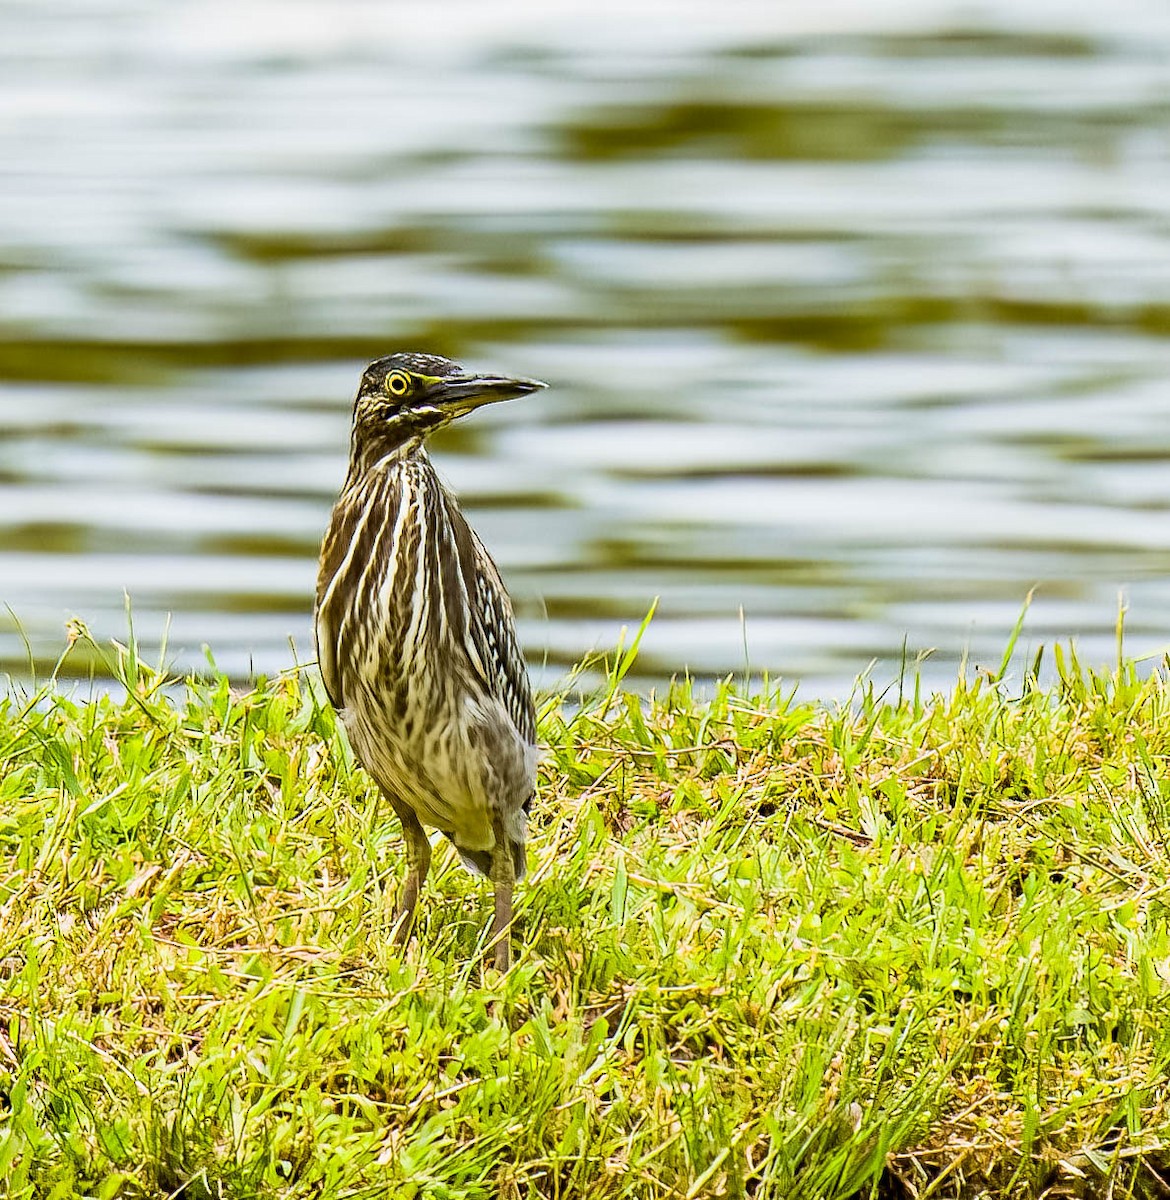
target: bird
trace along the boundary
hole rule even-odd
[[[491,943],[496,969],[509,970],[513,886],[525,873],[528,811],[535,792],[537,754],[536,717],[529,677],[517,636],[511,601],[496,564],[464,516],[455,495],[441,481],[426,448],[430,435],[485,405],[520,397],[548,386],[536,380],[470,372],[441,355],[393,352],[370,363],[362,374],[354,402],[347,473],[323,537],[316,585],[314,629],[321,679],[359,762],[373,779],[402,824],[407,871],[394,922],[394,941],[404,945],[412,935],[416,906],[432,860],[427,828],[436,829],[452,842],[466,867],[491,879],[494,897]]]

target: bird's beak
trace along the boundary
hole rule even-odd
[[[460,414],[487,404],[513,399],[546,388],[546,384],[537,380],[489,375],[466,374],[446,377],[437,380],[429,399],[442,408],[454,409]]]

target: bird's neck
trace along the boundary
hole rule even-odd
[[[372,438],[352,439],[348,475],[351,484],[378,472],[419,468],[433,471],[424,443],[425,438],[421,435],[404,441]]]

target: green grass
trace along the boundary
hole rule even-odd
[[[0,702],[0,1194],[7,1197],[581,1197],[1164,1196],[1169,1191],[1170,875],[1170,681],[1123,660],[1109,673],[1088,672],[1065,650],[1052,688],[977,674],[944,695],[879,696],[862,686],[849,706],[798,704],[777,691],[746,696],[729,685],[700,703],[683,684],[648,702],[623,693],[621,656],[601,697],[580,706],[547,701],[529,881],[520,888],[515,968],[504,978],[481,966],[488,899],[440,844],[415,944],[403,954],[388,943],[389,907],[402,874],[399,834],[308,681],[291,674],[240,693],[219,677],[175,689],[126,650],[106,665],[126,683],[126,698],[82,702],[50,689]]]

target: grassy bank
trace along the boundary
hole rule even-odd
[[[700,704],[682,686],[644,706],[614,685],[584,708],[547,703],[529,882],[520,890],[515,969],[502,979],[478,965],[488,897],[440,846],[416,944],[403,955],[387,944],[388,907],[400,877],[399,834],[340,740],[333,715],[295,675],[240,693],[214,678],[169,698],[162,678],[123,653],[113,665],[129,687],[126,700],[14,696],[0,707],[0,1181],[10,1197],[752,1197],[1165,1195],[1170,1190],[1168,870],[1170,683],[1126,664],[1094,676],[1065,654],[1052,689],[973,677],[942,697],[858,695],[852,707],[806,705],[726,688]]]

